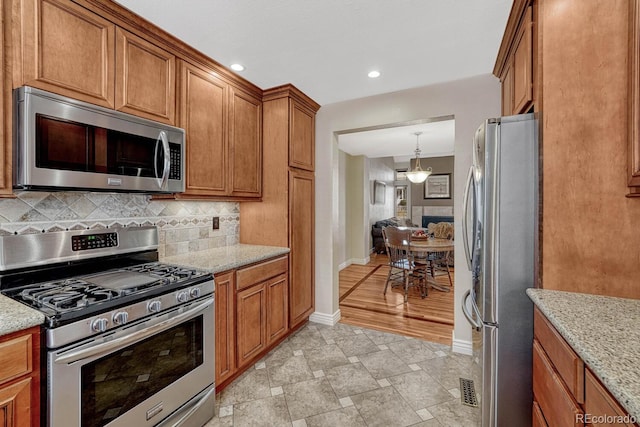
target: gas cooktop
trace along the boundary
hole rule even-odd
[[[210,273],[157,262],[153,262],[111,270],[89,275],[31,284],[2,291],[5,295],[40,311],[50,318],[75,317],[70,315],[62,316],[66,313],[85,312],[89,308],[100,306],[105,309],[117,306],[121,302],[131,302],[135,300],[167,292],[180,287],[188,286],[196,280],[202,278],[210,278]]]

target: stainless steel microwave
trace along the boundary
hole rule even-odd
[[[184,148],[185,134],[183,129],[104,108],[30,87],[25,86],[14,91],[14,188],[26,189],[110,191],[154,193],[172,193],[185,191]]]

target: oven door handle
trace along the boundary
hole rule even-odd
[[[204,310],[214,303],[214,299],[212,298],[176,316],[144,329],[116,339],[80,350],[70,352],[55,359],[54,362],[58,364],[68,364],[91,357],[100,355],[125,346],[146,338],[170,328]]]

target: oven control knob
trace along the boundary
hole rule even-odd
[[[189,292],[190,297],[192,298],[196,298],[200,297],[201,293],[201,290],[198,288],[192,288]]]
[[[112,320],[115,325],[124,325],[128,320],[128,313],[124,311],[120,311],[122,312],[117,312],[113,315]]]
[[[176,296],[177,302],[182,303],[183,303],[187,302],[189,298],[189,293],[188,295],[187,291],[180,291],[182,292],[178,292]]]
[[[147,306],[149,312],[152,313],[156,313],[160,311],[161,309],[161,301],[157,300],[156,300],[149,302]]]
[[[90,327],[91,325],[91,330],[95,332],[102,332],[106,331],[108,324],[108,320],[105,318],[97,318],[92,321]]]

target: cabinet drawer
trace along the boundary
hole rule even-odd
[[[578,403],[584,403],[584,363],[537,308],[534,309],[534,335],[542,347],[562,379]]]
[[[237,271],[236,276],[236,282],[237,290],[240,290],[275,276],[286,272],[288,268],[288,259],[286,256],[265,262],[249,267]]]
[[[548,426],[540,408],[539,404],[535,401],[533,402],[532,417],[532,427],[548,427]]]
[[[565,427],[583,425],[585,424],[578,422],[585,414],[575,401],[554,369],[552,364],[537,340],[534,339],[533,348],[533,388],[534,398],[538,403],[545,418],[548,424],[555,427]]]
[[[7,381],[32,372],[32,335],[28,335],[20,336],[10,340],[0,343],[0,384]]]
[[[628,416],[626,412],[600,383],[588,368],[585,375],[585,413],[590,415],[589,425],[598,426],[612,425],[606,421],[613,421],[616,425],[633,427],[634,424],[624,422],[624,417]],[[621,417],[608,420],[606,417]]]

